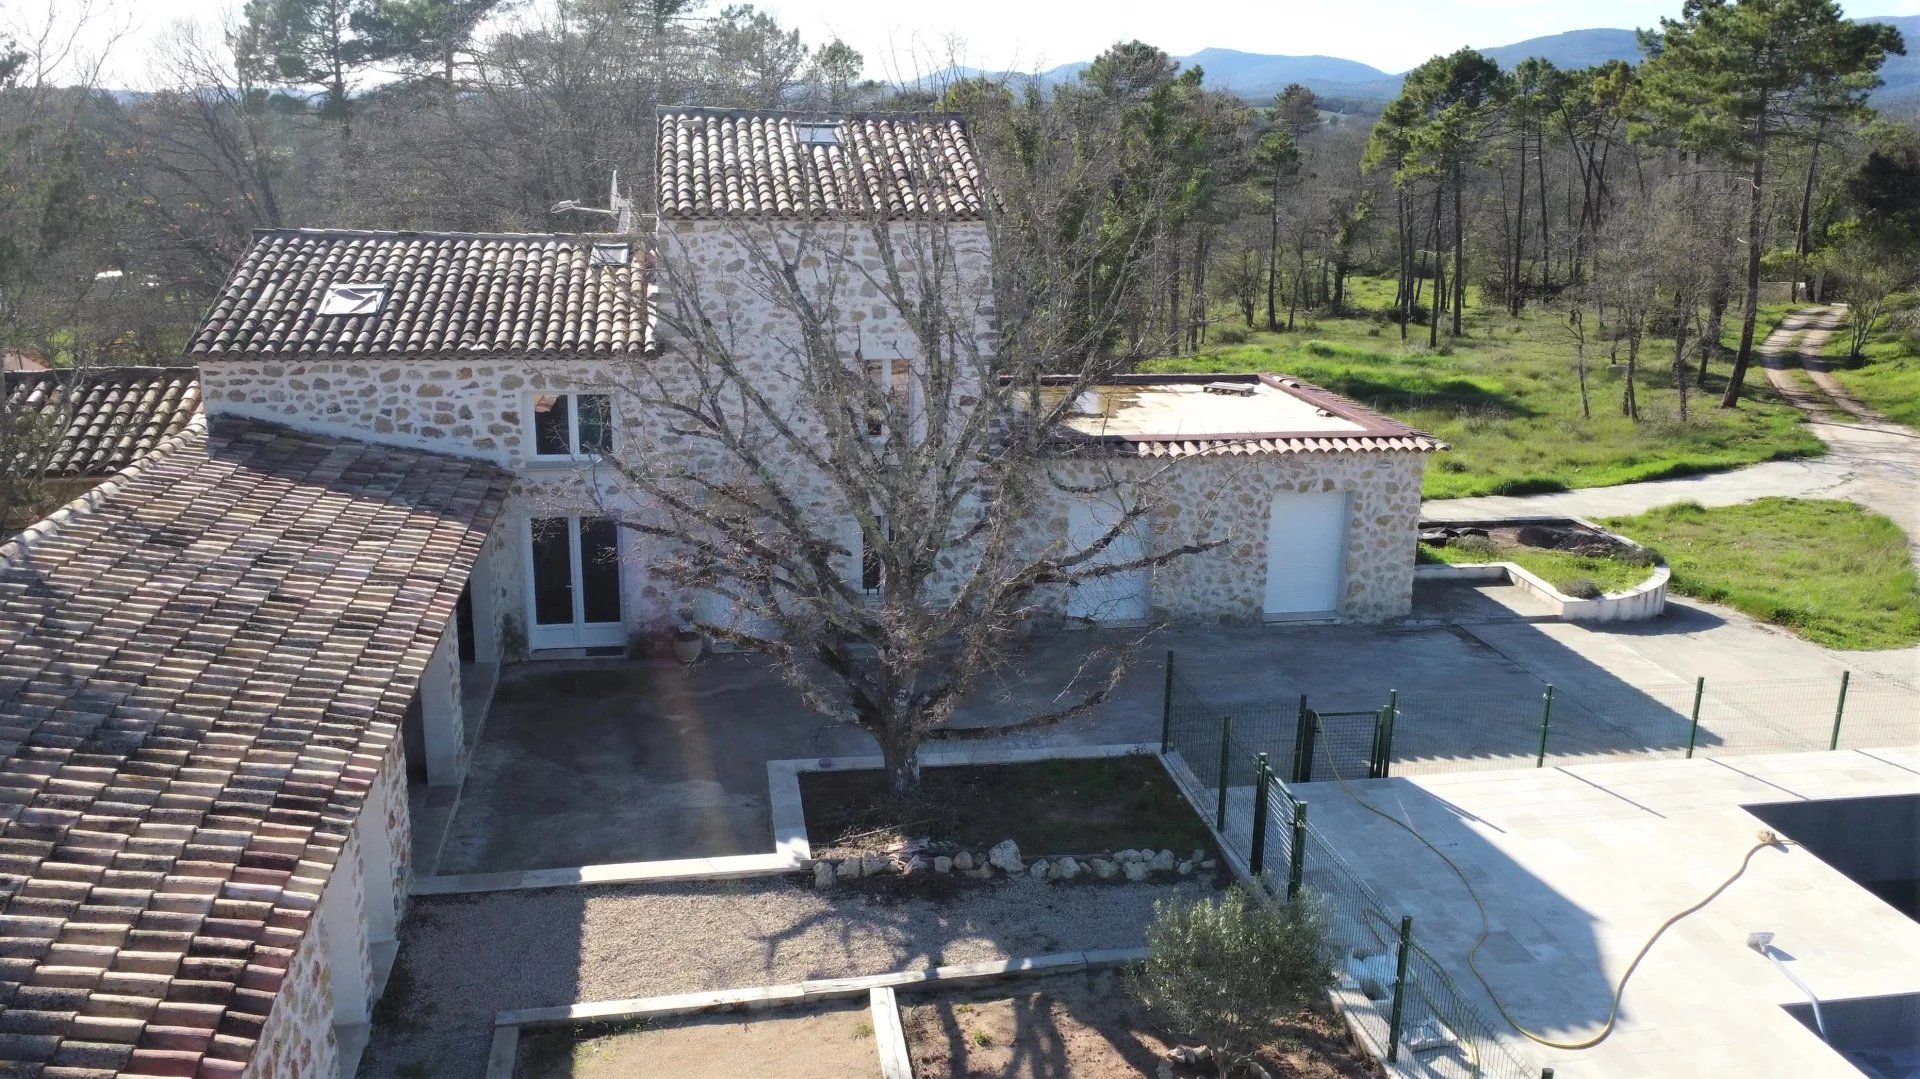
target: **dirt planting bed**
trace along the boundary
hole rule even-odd
[[[1003,985],[970,991],[900,996],[902,1018],[917,1079],[1131,1079],[1154,1075],[1181,1038],[1161,1029],[1129,993],[1119,972],[1101,971],[1047,978],[1013,987]],[[1272,1076],[1293,1079],[1351,1079],[1378,1074],[1364,1053],[1350,1046],[1343,1024],[1330,1013],[1316,1012],[1301,1015],[1288,1030],[1290,1044],[1272,1047],[1261,1055],[1261,1063]],[[1211,1068],[1174,1067],[1178,1076],[1213,1075]]]
[[[599,1027],[530,1029],[522,1033],[516,1079],[631,1079],[648,1075],[678,1079],[732,1079],[753,1075],[779,1076],[783,1079],[837,1079],[878,1074],[878,1061],[870,1010],[865,997],[807,1008],[691,1017]]]
[[[909,799],[890,795],[879,771],[802,773],[800,780],[808,832],[816,858],[833,858],[899,850],[913,839],[957,849],[983,850],[1011,838],[1027,856],[1082,855],[1131,849],[1211,850],[1208,829],[1186,804],[1158,761],[1149,756],[1128,757],[925,769],[919,794]]]

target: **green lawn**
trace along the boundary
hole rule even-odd
[[[1511,561],[1547,581],[1564,594],[1578,595],[1580,582],[1587,582],[1608,593],[1625,591],[1644,583],[1653,571],[1647,566],[1636,566],[1611,558],[1598,558],[1533,547],[1502,545],[1487,547],[1435,546],[1422,543],[1418,550],[1419,560],[1456,565]]]
[[[1443,337],[1439,351],[1425,348],[1425,327],[1414,326],[1405,345],[1386,313],[1392,297],[1392,282],[1364,277],[1351,282],[1355,315],[1302,322],[1295,333],[1253,333],[1244,343],[1211,345],[1198,356],[1150,361],[1143,369],[1162,372],[1273,371],[1297,375],[1404,420],[1449,442],[1454,450],[1436,457],[1426,472],[1427,497],[1528,493],[1603,486],[1730,468],[1765,460],[1818,454],[1823,445],[1804,428],[1797,413],[1774,396],[1757,370],[1747,381],[1748,398],[1737,411],[1713,408],[1725,366],[1695,398],[1689,420],[1680,421],[1669,372],[1670,342],[1652,340],[1643,346],[1639,396],[1643,418],[1637,425],[1619,414],[1623,376],[1608,369],[1610,344],[1589,338],[1591,419],[1582,419],[1574,367],[1574,341],[1561,314],[1533,307],[1517,319],[1470,302],[1462,339]],[[1789,305],[1772,305],[1762,313],[1761,334],[1784,314]]]
[[[1670,588],[1675,592],[1731,606],[1749,615],[1789,629],[1818,644],[1844,650],[1890,649],[1920,643],[1920,588],[1903,531],[1891,520],[1847,502],[1772,498],[1736,506],[1708,509],[1689,503],[1607,521],[1608,526],[1662,553],[1672,570]]]
[[[1835,371],[1836,379],[1863,402],[1889,419],[1911,427],[1920,427],[1920,331],[1895,327],[1882,327],[1870,337],[1858,367],[1841,367]],[[1829,339],[1823,354],[1842,364],[1849,363],[1846,354],[1851,339],[1844,327]],[[1900,312],[1909,312],[1920,307],[1920,293],[1906,295],[1898,306]]]

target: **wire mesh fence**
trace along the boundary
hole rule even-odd
[[[1218,766],[1197,759],[1197,745],[1210,739],[1216,758],[1224,746],[1218,729],[1229,725],[1233,744],[1268,754],[1275,772],[1291,783],[1326,778],[1329,767],[1347,778],[1674,758],[1920,745],[1920,689],[1898,679],[1874,675],[1732,681],[1703,678],[1646,686],[1614,682],[1573,686],[1541,685],[1536,693],[1496,693],[1427,686],[1383,688],[1373,701],[1323,700],[1310,693],[1212,705],[1179,674],[1169,676],[1167,748],[1179,747],[1198,776],[1213,784]],[[1301,768],[1295,754],[1308,738],[1307,768]]]
[[[1656,686],[1542,687],[1539,696],[1428,691],[1384,693],[1378,709],[1318,710],[1310,697],[1222,705],[1210,702],[1174,669],[1169,655],[1162,748],[1198,783],[1188,794],[1271,897],[1310,904],[1324,919],[1342,987],[1357,1001],[1346,1013],[1406,1074],[1519,1079],[1539,1074],[1516,1053],[1506,1026],[1489,1019],[1415,937],[1416,926],[1391,911],[1308,819],[1310,809],[1283,778],[1312,780],[1460,770],[1555,766],[1602,761],[1920,745],[1920,689],[1896,679],[1859,676],[1683,683]]]

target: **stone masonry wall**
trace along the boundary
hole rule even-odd
[[[338,1048],[333,1025],[332,999],[321,934],[310,928],[301,941],[286,971],[245,1073],[251,1079],[334,1079],[338,1072]]]
[[[1269,514],[1275,495],[1286,493],[1343,492],[1350,494],[1341,618],[1354,621],[1378,621],[1406,614],[1410,608],[1424,455],[1412,453],[1308,454],[1195,457],[1161,461],[1136,458],[1102,462],[1074,462],[1055,469],[1056,479],[1069,486],[1118,481],[1130,489],[1149,491],[1162,505],[1150,520],[1143,546],[1157,551],[1188,542],[1225,540],[1213,550],[1182,557],[1151,572],[1148,601],[1153,618],[1180,621],[1259,621],[1265,600]],[[1068,507],[1076,496],[1056,490],[1033,526],[1034,543],[1066,536]],[[1049,605],[1064,608],[1065,590],[1056,590]]]
[[[336,978],[351,977],[363,982],[366,1000],[375,1001],[378,975],[365,932],[356,933],[354,970],[343,971],[331,969],[321,911],[336,904],[362,927],[367,926],[367,899],[360,850],[363,843],[384,846],[392,855],[396,924],[404,904],[410,857],[410,826],[401,739],[394,738],[376,781],[371,804],[384,804],[379,820],[362,813],[349,836],[280,985],[246,1073],[259,1079],[336,1079],[339,1049],[334,1027],[333,985]]]

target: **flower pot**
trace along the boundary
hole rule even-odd
[[[691,664],[701,656],[705,643],[703,638],[697,633],[683,632],[675,635],[672,641],[672,650],[675,658],[685,664]]]

